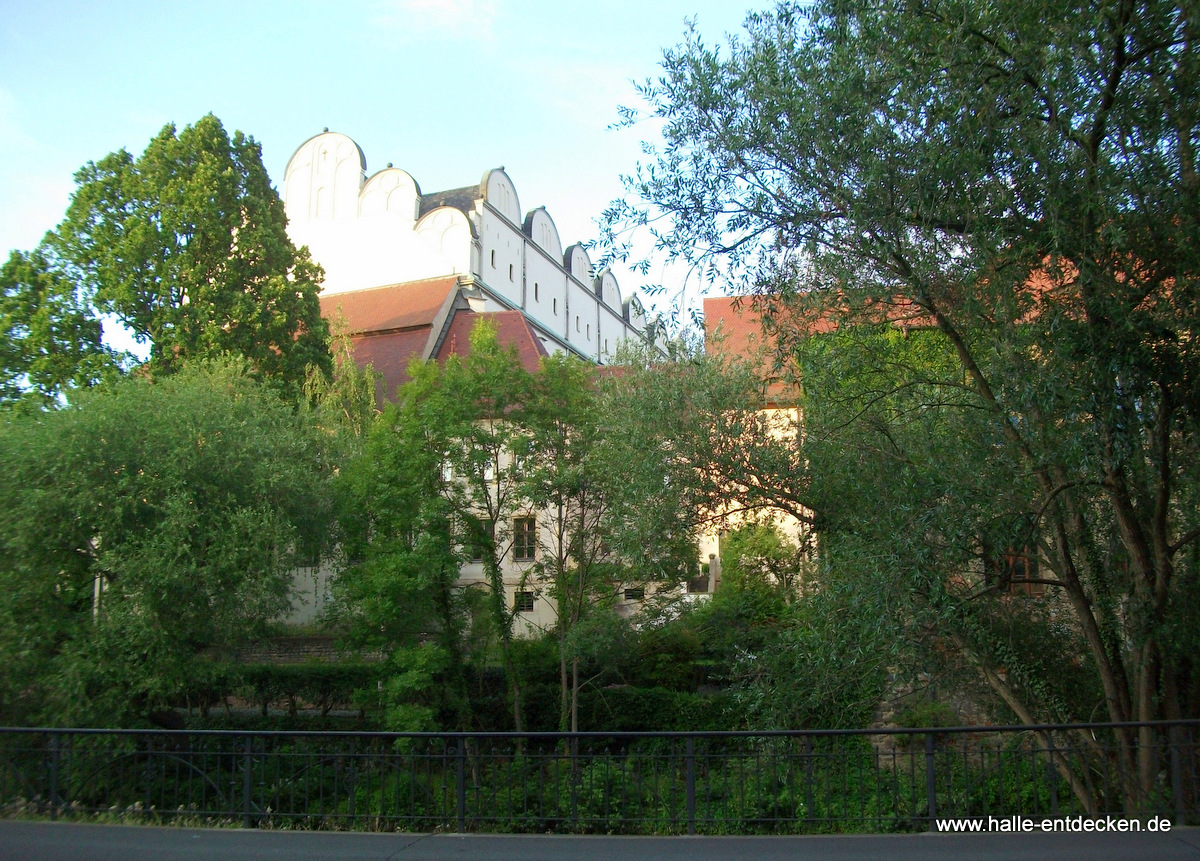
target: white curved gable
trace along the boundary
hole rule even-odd
[[[454,273],[463,274],[470,272],[471,227],[467,218],[458,208],[443,206],[429,212],[418,221],[415,227],[415,232],[435,254],[446,260],[452,265]]]
[[[415,221],[418,215],[420,202],[420,189],[416,182],[407,172],[397,168],[389,167],[375,174],[367,180],[361,191],[360,198],[360,214],[365,217],[387,214],[404,218],[409,221]]]
[[[595,280],[596,295],[610,308],[616,310],[622,309],[622,302],[620,292],[616,277],[606,268]]]
[[[540,207],[529,212],[526,217],[524,227],[526,235],[557,262],[563,255],[561,243],[556,226],[544,207]]]
[[[644,308],[637,297],[633,296],[624,303],[624,315],[627,322],[631,325],[640,330],[644,329],[646,324],[646,320]]]
[[[325,269],[324,292],[335,293],[452,274],[465,274],[470,271],[471,229],[461,212],[448,213],[438,209],[417,223],[421,201],[420,187],[409,173],[389,166],[366,180],[366,159],[355,141],[344,135],[327,131],[306,141],[295,151],[286,168],[284,195],[289,235],[297,246],[307,245],[314,260]]]
[[[502,168],[497,168],[486,172],[481,183],[481,188],[488,203],[514,225],[521,225],[520,209],[519,202],[514,184]]]
[[[574,277],[582,283],[587,284],[592,278],[593,265],[587,252],[580,244],[574,244],[568,248],[564,257],[564,268]]]
[[[291,239],[298,245],[307,245],[314,260],[325,269],[324,292],[336,293],[459,274],[465,285],[492,310],[515,309],[526,315],[549,350],[569,350],[598,362],[609,361],[623,339],[650,335],[644,309],[635,297],[624,301],[616,278],[606,269],[597,272],[587,250],[578,242],[564,250],[558,228],[544,206],[522,215],[515,185],[502,167],[485,172],[478,184],[423,195],[413,175],[390,165],[367,178],[364,154],[350,137],[326,131],[302,143],[287,164],[283,194]]]
[[[359,192],[364,181],[366,164],[362,151],[353,140],[342,134],[325,132],[311,138],[299,147],[289,161],[285,173],[285,204],[291,219],[305,221],[328,220],[351,220],[358,216]]]

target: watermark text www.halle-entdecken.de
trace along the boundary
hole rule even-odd
[[[1171,820],[1155,816],[1145,820],[1110,816],[1098,817],[1081,816],[1038,819],[1020,816],[996,817],[976,818],[936,819],[936,830],[942,832],[988,832],[1011,833],[1052,832],[1076,833],[1093,832],[1168,832],[1171,828]]]

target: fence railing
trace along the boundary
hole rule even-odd
[[[0,802],[6,815],[239,824],[243,826],[371,830],[608,833],[778,833],[928,830],[940,819],[981,817],[1162,816],[1179,823],[1200,820],[1200,758],[1196,738],[1200,721],[1142,724],[1094,724],[889,730],[660,733],[448,733],[434,734],[120,730],[0,728]]]

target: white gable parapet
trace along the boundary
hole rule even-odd
[[[357,217],[359,193],[365,177],[366,163],[364,154],[355,142],[347,136],[330,132],[326,129],[324,133],[313,137],[299,146],[289,161],[285,173],[285,191],[284,200],[290,221],[305,224],[316,221],[351,220]]]
[[[596,272],[585,249],[577,243],[564,250],[557,228],[544,206],[531,209],[523,219],[516,186],[502,167],[485,171],[478,184],[424,195],[413,176],[391,165],[367,178],[365,156],[354,140],[327,130],[303,143],[290,159],[285,172],[284,200],[293,242],[308,246],[313,259],[326,270],[325,293],[338,293],[456,274],[475,284],[487,309],[516,309],[526,314],[548,351],[569,350],[597,362],[607,362],[623,339],[632,337],[655,342],[639,302],[634,314],[610,271]]]

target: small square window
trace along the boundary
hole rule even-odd
[[[534,593],[526,591],[520,591],[515,593],[514,598],[514,611],[524,613],[532,612],[534,609],[535,598]]]
[[[624,589],[624,599],[627,601],[640,601],[645,599],[645,591],[644,587],[630,587]]]
[[[521,517],[514,520],[514,534],[513,539],[514,557],[515,561],[532,561],[535,557],[537,537],[535,517]]]

